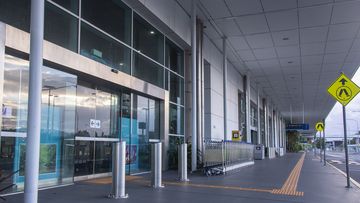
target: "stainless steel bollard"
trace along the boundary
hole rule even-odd
[[[160,142],[156,143],[153,143],[151,146],[151,174],[152,172],[151,186],[155,188],[160,188],[164,187],[162,184],[162,143]]]
[[[126,142],[124,141],[120,141],[122,142],[117,142],[113,143],[112,150],[112,180],[112,191],[109,197],[112,198],[116,199],[121,198],[128,198],[128,196],[125,192],[125,174],[126,154]]]
[[[178,146],[178,172],[180,181],[189,181],[187,174],[187,145],[188,144],[184,143]]]

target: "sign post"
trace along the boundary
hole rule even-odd
[[[347,139],[346,122],[346,110],[345,106],[360,92],[360,88],[352,81],[346,76],[342,73],[341,73],[340,77],[336,80],[333,83],[328,89],[328,93],[333,96],[336,100],[342,104],[343,108],[343,113],[344,135],[344,140],[345,156],[346,166],[347,184],[346,188],[350,188],[350,181],[349,168]]]
[[[326,145],[325,130],[325,119],[323,119],[324,126],[323,135],[323,143],[324,153],[323,151],[324,155],[323,153],[324,157],[323,159],[324,161],[324,166],[326,166]]]
[[[324,124],[322,122],[317,122],[319,123],[316,123],[315,127],[318,132],[319,132],[320,140],[319,138],[320,146],[320,151],[319,155],[320,159],[320,162],[322,162],[322,156],[321,151],[323,147],[322,141],[321,138],[321,133],[324,129]],[[324,160],[325,162],[325,159]]]

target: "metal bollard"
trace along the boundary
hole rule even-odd
[[[156,143],[153,143],[151,147],[151,174],[152,172],[151,186],[155,188],[161,188],[165,187],[162,184],[162,143],[160,142]]]
[[[188,144],[184,143],[178,146],[178,172],[180,181],[189,181],[187,174],[187,145]]]
[[[117,199],[120,198],[128,198],[128,196],[125,192],[125,174],[126,154],[126,142],[124,141],[120,141],[122,142],[117,142],[113,143],[112,150],[112,180],[112,191],[108,198],[112,198]]]

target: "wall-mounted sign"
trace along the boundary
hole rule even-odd
[[[99,120],[94,119],[90,119],[90,128],[97,128],[97,129],[101,128],[101,121]]]
[[[239,130],[232,130],[232,141],[241,141],[241,138]]]

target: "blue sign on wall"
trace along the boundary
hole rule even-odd
[[[287,130],[309,130],[309,124],[303,123],[299,124],[287,124],[286,129]]]

